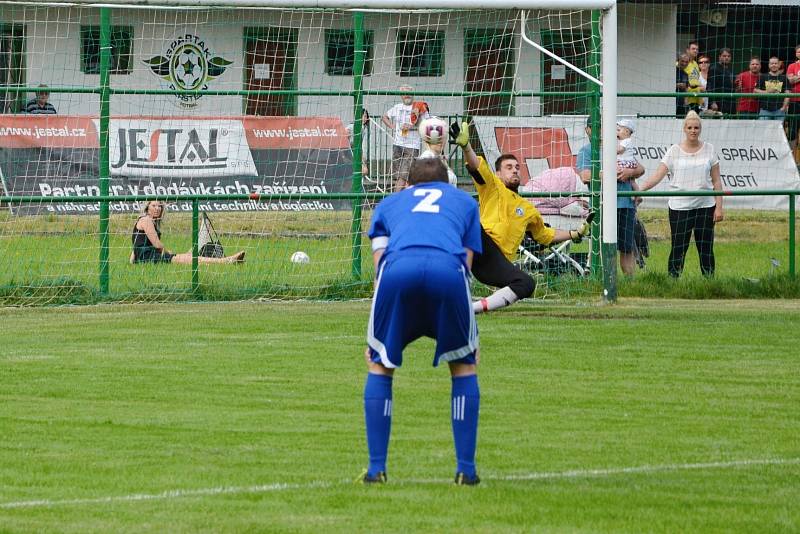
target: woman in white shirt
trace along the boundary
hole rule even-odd
[[[700,141],[701,121],[696,112],[690,111],[683,122],[684,140],[670,147],[655,172],[641,184],[641,190],[646,191],[657,185],[669,173],[671,177],[669,181],[669,190],[677,192],[698,191],[722,191],[719,162],[712,144]],[[669,198],[669,218],[671,233],[671,249],[668,264],[669,275],[679,277],[683,269],[685,257],[693,232],[700,261],[701,273],[706,276],[713,276],[715,269],[715,264],[713,248],[714,234],[714,224],[723,220],[722,196],[681,196]]]

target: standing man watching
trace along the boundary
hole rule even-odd
[[[47,85],[43,84],[40,84],[35,98],[28,101],[23,112],[30,114],[57,114],[56,108],[52,104],[48,102],[49,96],[49,91],[47,91]]]
[[[688,45],[685,52],[688,58],[688,62],[684,68],[688,78],[688,85],[687,92],[696,95],[702,91],[700,76],[700,69],[697,60],[699,52],[699,44],[695,41],[691,41]],[[686,103],[688,108],[699,112],[703,102],[703,96],[686,96]]]
[[[556,230],[545,225],[541,215],[531,202],[517,193],[520,183],[520,163],[513,154],[503,154],[496,160],[494,173],[484,159],[476,155],[469,142],[469,128],[467,122],[450,124],[450,139],[463,150],[465,164],[472,178],[479,196],[482,252],[473,259],[472,272],[476,279],[485,284],[499,289],[488,297],[473,303],[473,310],[478,313],[502,308],[533,294],[535,287],[534,279],[512,262],[524,237],[527,232],[539,243],[546,246],[569,240],[578,243],[589,233],[591,217],[577,230]]]
[[[761,60],[757,57],[752,57],[749,64],[749,69],[739,74],[735,79],[736,91],[742,93],[753,93],[759,82],[761,75]],[[749,98],[739,98],[737,104],[737,113],[744,118],[752,118],[759,113],[759,103],[757,99]]]
[[[710,93],[733,93],[735,88],[735,76],[731,66],[732,54],[730,48],[722,48],[719,53],[718,62],[710,66],[706,91]],[[727,116],[733,116],[736,110],[735,100],[733,98],[719,97],[709,97],[709,109],[713,111],[718,111]]]
[[[626,276],[632,276],[635,272],[636,261],[635,254],[636,245],[634,232],[636,217],[635,203],[633,197],[617,197],[617,249],[619,253],[620,268]],[[644,174],[645,168],[637,161],[633,161],[629,166],[617,167],[617,191],[633,191],[633,181]],[[584,145],[580,150],[577,157],[576,168],[582,181],[588,185],[591,181],[592,168],[591,149],[591,142]],[[592,137],[590,118],[587,118],[585,131],[590,141]]]
[[[369,232],[376,271],[375,290],[367,334],[368,348],[366,354],[368,374],[364,391],[364,408],[369,459],[369,466],[357,481],[367,484],[381,484],[387,481],[387,458],[392,416],[392,385],[394,370],[402,365],[404,348],[419,337],[428,336],[437,341],[432,365],[448,362],[451,376],[451,419],[457,463],[455,481],[456,485],[476,485],[479,481],[475,464],[480,395],[476,371],[479,346],[477,326],[471,307],[469,272],[474,253],[481,253],[480,225],[477,205],[470,195],[449,185],[446,168],[438,158],[418,159],[410,167],[409,187],[380,201],[373,215]]]
[[[684,93],[687,91],[689,83],[688,75],[686,73],[686,68],[689,63],[689,58],[687,54],[683,53],[678,56],[676,64],[676,93]],[[688,109],[685,96],[676,97],[676,117],[684,117]]]
[[[408,176],[410,167],[415,158],[419,155],[420,145],[420,136],[412,121],[413,105],[413,87],[404,85],[398,88],[402,93],[400,102],[388,110],[382,117],[383,124],[394,131],[392,158],[392,173],[394,180],[393,190],[396,192],[405,188],[408,182]],[[427,112],[423,115],[415,119],[420,120],[427,118]]]
[[[788,66],[786,73],[788,81],[791,87],[791,91],[797,95],[790,99],[789,116],[787,123],[788,137],[792,151],[797,147],[798,133],[798,129],[800,129],[800,44],[795,47],[796,61]]]
[[[780,73],[780,60],[776,57],[770,57],[768,65],[768,72],[760,77],[758,84],[753,91],[756,93],[777,94],[789,92],[789,83],[787,78],[784,74]],[[759,118],[765,120],[783,120],[789,107],[789,97],[782,99],[764,99],[760,100],[759,109]]]

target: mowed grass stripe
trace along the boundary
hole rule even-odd
[[[482,410],[477,462],[485,484],[473,491],[451,487],[454,466],[449,414],[449,380],[445,369],[430,369],[433,343],[423,339],[408,348],[404,365],[395,378],[393,434],[389,462],[389,484],[384,488],[364,488],[349,484],[366,462],[361,398],[364,378],[363,350],[369,302],[312,303],[167,304],[0,310],[0,434],[0,503],[49,502],[119,498],[236,488],[263,488],[258,491],[91,503],[87,506],[0,507],[0,530],[77,532],[108,531],[233,532],[247,531],[424,532],[464,529],[481,532],[558,530],[603,532],[760,530],[789,531],[800,525],[799,446],[800,365],[794,333],[800,317],[797,301],[656,301],[625,299],[618,306],[550,306],[522,302],[506,311],[480,317]],[[782,462],[753,465],[727,465],[747,461]],[[666,468],[695,464],[727,467]]]

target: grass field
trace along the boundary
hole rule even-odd
[[[366,462],[361,396],[365,372],[362,355],[369,302],[116,305],[38,309],[0,309],[0,532],[9,532],[589,532],[797,532],[800,528],[800,350],[797,343],[798,301],[689,301],[624,299],[616,306],[555,306],[523,302],[508,310],[480,317],[482,402],[477,462],[483,483],[477,488],[453,487],[454,462],[449,419],[449,381],[446,370],[430,368],[432,342],[420,339],[407,350],[405,367],[395,376],[393,433],[389,462],[389,485],[364,488],[351,483]]]
[[[199,271],[199,291],[192,292],[192,267],[184,265],[129,265],[130,233],[136,214],[116,215],[111,218],[109,295],[99,294],[99,241],[96,217],[58,216],[14,217],[3,211],[0,215],[0,257],[7,268],[0,270],[0,305],[90,304],[105,301],[236,300],[260,298],[310,298],[341,299],[370,296],[372,271],[369,243],[364,237],[361,248],[361,278],[353,277],[350,212],[283,214],[221,214],[212,216],[223,233],[226,254],[245,249],[248,257],[244,266],[202,265]],[[652,255],[645,271],[631,281],[620,279],[619,292],[625,296],[659,296],[689,298],[747,298],[800,297],[800,282],[789,279],[788,216],[784,212],[729,211],[725,222],[718,227],[715,247],[717,268],[716,280],[710,281],[700,276],[696,249],[690,248],[682,281],[676,285],[665,276],[670,235],[664,210],[645,210],[642,215],[651,238]],[[603,292],[598,278],[593,282],[562,277],[549,280],[546,296],[575,300],[594,298]],[[170,214],[164,223],[165,241],[173,251],[187,251],[191,245],[191,218],[186,214]],[[288,260],[295,250],[304,250],[313,258],[310,265],[296,266]],[[368,225],[369,215],[366,211],[363,226]]]

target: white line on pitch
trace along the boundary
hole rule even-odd
[[[28,508],[91,504],[105,504],[162,500],[187,497],[262,493],[332,487],[346,484],[346,482],[337,483],[317,481],[304,484],[275,483],[266,485],[221,487],[190,490],[173,490],[152,494],[138,494],[92,498],[61,500],[51,500],[47,499],[0,503],[0,509]],[[487,476],[481,478],[486,481],[517,481],[611,476],[629,474],[644,474],[670,471],[716,469],[771,465],[781,465],[800,464],[800,458],[769,458],[763,459],[736,460],[720,462],[650,465],[613,468],[563,471],[559,472],[538,472],[518,474]],[[398,481],[397,485],[439,483],[444,481],[440,479]]]

